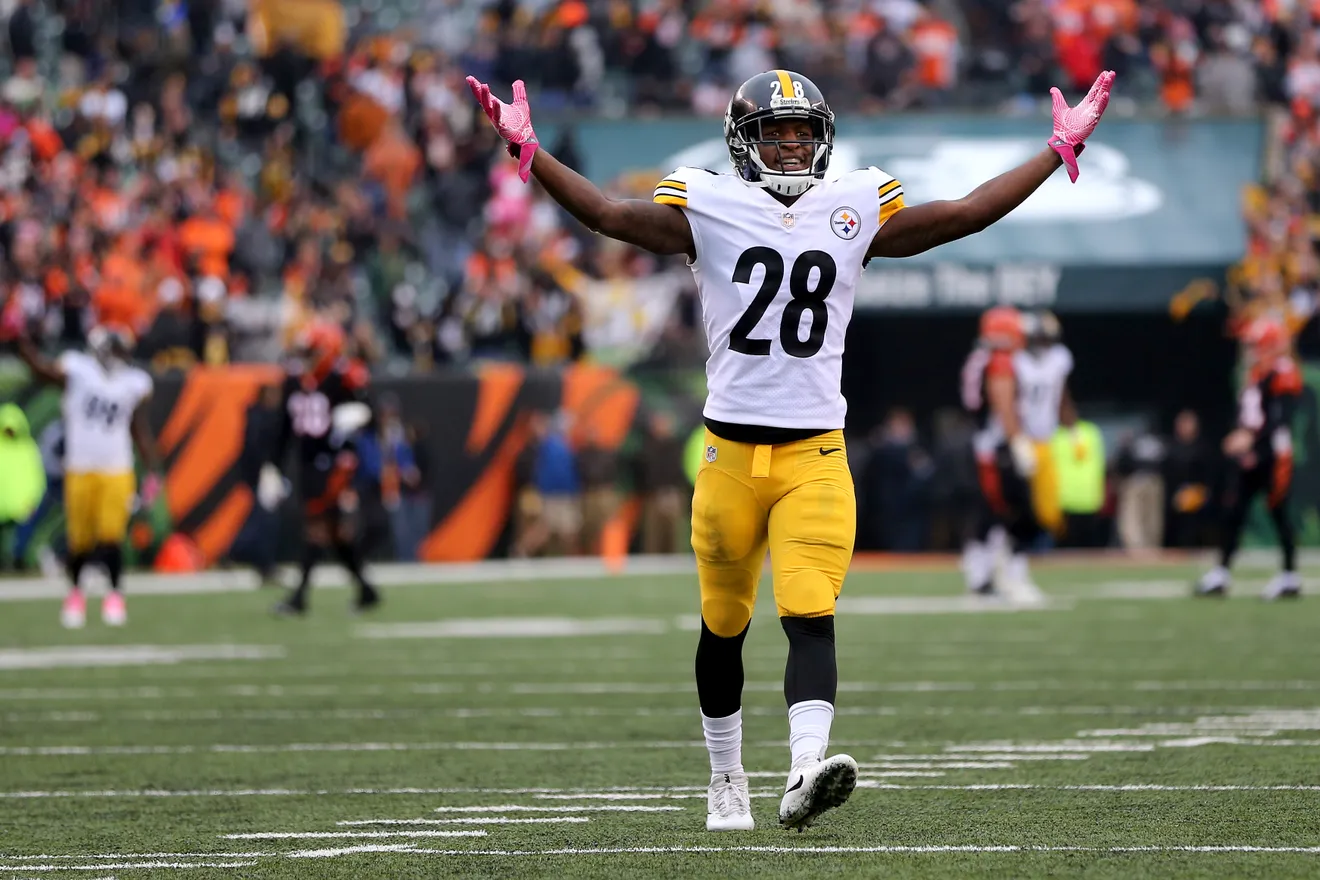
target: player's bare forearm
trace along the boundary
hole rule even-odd
[[[64,373],[56,363],[42,356],[31,339],[25,336],[19,336],[16,341],[16,350],[20,359],[38,379],[46,383],[64,387],[66,381]]]
[[[1064,163],[1054,150],[1046,148],[1030,160],[986,182],[962,199],[954,201],[937,201],[908,207],[895,213],[876,235],[868,256],[893,258],[911,256],[982,231],[1014,210],[1042,185]]]
[[[661,255],[693,254],[693,243],[690,226],[679,208],[642,200],[616,200],[608,198],[591,182],[558,161],[544,149],[538,149],[532,163],[532,173],[551,197],[584,225],[593,231]]]
[[[145,407],[141,406],[135,410],[131,423],[131,434],[137,449],[147,470],[152,473],[159,473],[162,468],[162,464],[158,448],[146,420]]]
[[[1006,376],[990,378],[987,387],[987,393],[992,410],[999,420],[1007,437],[1011,439],[1022,432],[1016,405],[1016,384],[1013,378]]]

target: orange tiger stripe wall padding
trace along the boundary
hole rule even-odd
[[[380,380],[371,387],[372,397],[388,393],[398,397],[405,420],[419,426],[430,464],[428,485],[433,501],[433,525],[419,552],[424,561],[475,561],[494,554],[511,517],[516,463],[528,440],[528,416],[532,411],[563,409],[572,416],[573,439],[580,440],[591,429],[602,444],[616,450],[630,433],[641,397],[636,386],[611,368],[579,365],[561,371],[531,370],[509,365],[493,365],[474,371]],[[175,530],[192,537],[208,564],[224,556],[251,511],[252,494],[238,474],[248,408],[255,402],[262,386],[282,379],[279,369],[266,364],[220,368],[199,368],[179,377],[159,377],[150,415],[166,464],[166,489]],[[295,535],[296,523],[284,522],[285,534]],[[294,517],[294,505],[285,505],[285,517]]]

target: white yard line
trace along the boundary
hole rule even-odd
[[[279,853],[262,852],[155,852],[153,853],[124,853],[56,855],[47,854],[35,855],[0,855],[0,861],[49,861],[72,860],[153,860],[176,859],[223,859],[272,857]]]
[[[685,808],[673,806],[660,806],[631,804],[621,805],[586,805],[554,806],[506,805],[488,806],[447,806],[434,808],[434,812],[445,813],[493,813],[516,812],[637,812],[647,813],[658,812],[683,812]],[[342,822],[340,824],[355,824]]]
[[[596,789],[440,787],[431,788],[251,789],[145,790],[34,790],[0,792],[0,800],[85,799],[219,798],[250,797],[361,797],[460,795],[487,796],[527,795],[539,800],[565,801],[576,800],[643,801],[705,797],[706,786],[613,787]],[[1136,782],[1121,784],[1070,784],[999,783],[954,785],[894,784],[862,779],[860,787],[897,790],[991,791],[1006,790],[1157,792],[1320,792],[1320,785],[1284,784],[1272,785],[1198,784],[1180,785]],[[496,807],[472,806],[436,808],[444,812],[508,811],[534,808],[507,806]],[[543,807],[547,810],[570,812],[592,809],[634,811],[641,805],[609,806]],[[654,811],[668,811],[682,808],[654,807]],[[776,789],[764,789],[769,794]]]
[[[667,854],[763,853],[815,855],[824,854],[897,854],[994,853],[1017,854],[1084,853],[1123,854],[1127,853],[1250,854],[1320,854],[1320,846],[1253,846],[1249,845],[1165,846],[1122,846],[1100,847],[1075,846],[985,845],[891,845],[877,846],[694,846],[595,848],[569,848],[546,850],[446,850],[414,849],[409,854],[488,857],[557,856]]]
[[[491,560],[470,564],[370,564],[366,568],[374,583],[384,587],[431,586],[442,584],[508,583],[564,580],[570,587],[586,579],[606,579],[618,577],[598,558],[575,559]],[[124,580],[125,592],[138,595],[169,595],[255,592],[261,589],[258,577],[249,570],[215,570],[183,575],[165,575],[142,572],[126,573]],[[62,598],[67,588],[62,578],[18,578],[0,582],[0,602]],[[669,556],[634,556],[627,560],[627,574],[643,576],[695,574],[695,559],[682,555]],[[317,589],[346,588],[352,584],[347,574],[336,567],[321,566],[314,573],[313,584]],[[290,584],[298,576],[292,566],[283,566],[277,575]]]
[[[1057,791],[1126,792],[1320,792],[1320,785],[1305,785],[1295,784],[1273,785],[1156,784],[1152,783],[1108,784],[1066,784],[1062,785],[1019,783],[996,783],[955,785],[949,784],[889,784],[863,779],[858,782],[858,787],[888,790],[979,791],[1007,791],[1030,790]]]
[[[591,822],[590,818],[582,816],[567,816],[524,818],[501,816],[484,816],[440,819],[419,818],[409,819],[379,819],[338,821],[335,825],[348,827],[371,826],[450,825],[454,824],[467,825],[549,824],[581,824]]]
[[[80,865],[72,864],[27,864],[19,866],[10,866],[0,865],[0,872],[38,871],[43,872],[127,870],[174,869],[219,869],[242,868],[256,866],[258,862],[250,860],[248,861],[213,862],[178,862],[156,861]]]
[[[332,848],[300,850],[285,854],[287,858],[313,859],[318,858],[334,858],[346,855],[352,855],[368,853],[379,853],[398,852],[409,853],[414,851],[414,844],[367,844],[363,845]]]
[[[327,831],[305,832],[262,832],[223,834],[217,836],[227,840],[274,840],[307,839],[348,839],[371,838],[435,838],[486,837],[487,832],[480,830],[446,831],[432,830],[417,830],[415,831],[357,831],[339,832]]]
[[[0,649],[0,672],[41,669],[114,667],[122,666],[172,665],[193,661],[272,660],[285,657],[285,648],[277,645],[220,644],[72,646]]]

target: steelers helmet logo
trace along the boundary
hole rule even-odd
[[[860,233],[860,215],[856,210],[850,207],[841,207],[831,215],[830,224],[832,230],[839,238],[850,241]]]

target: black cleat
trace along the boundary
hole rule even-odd
[[[367,612],[379,606],[382,601],[381,593],[373,587],[366,587],[359,594],[352,608],[354,613],[359,614]]]
[[[271,612],[278,617],[304,617],[307,613],[307,607],[303,602],[287,599],[275,605]]]

